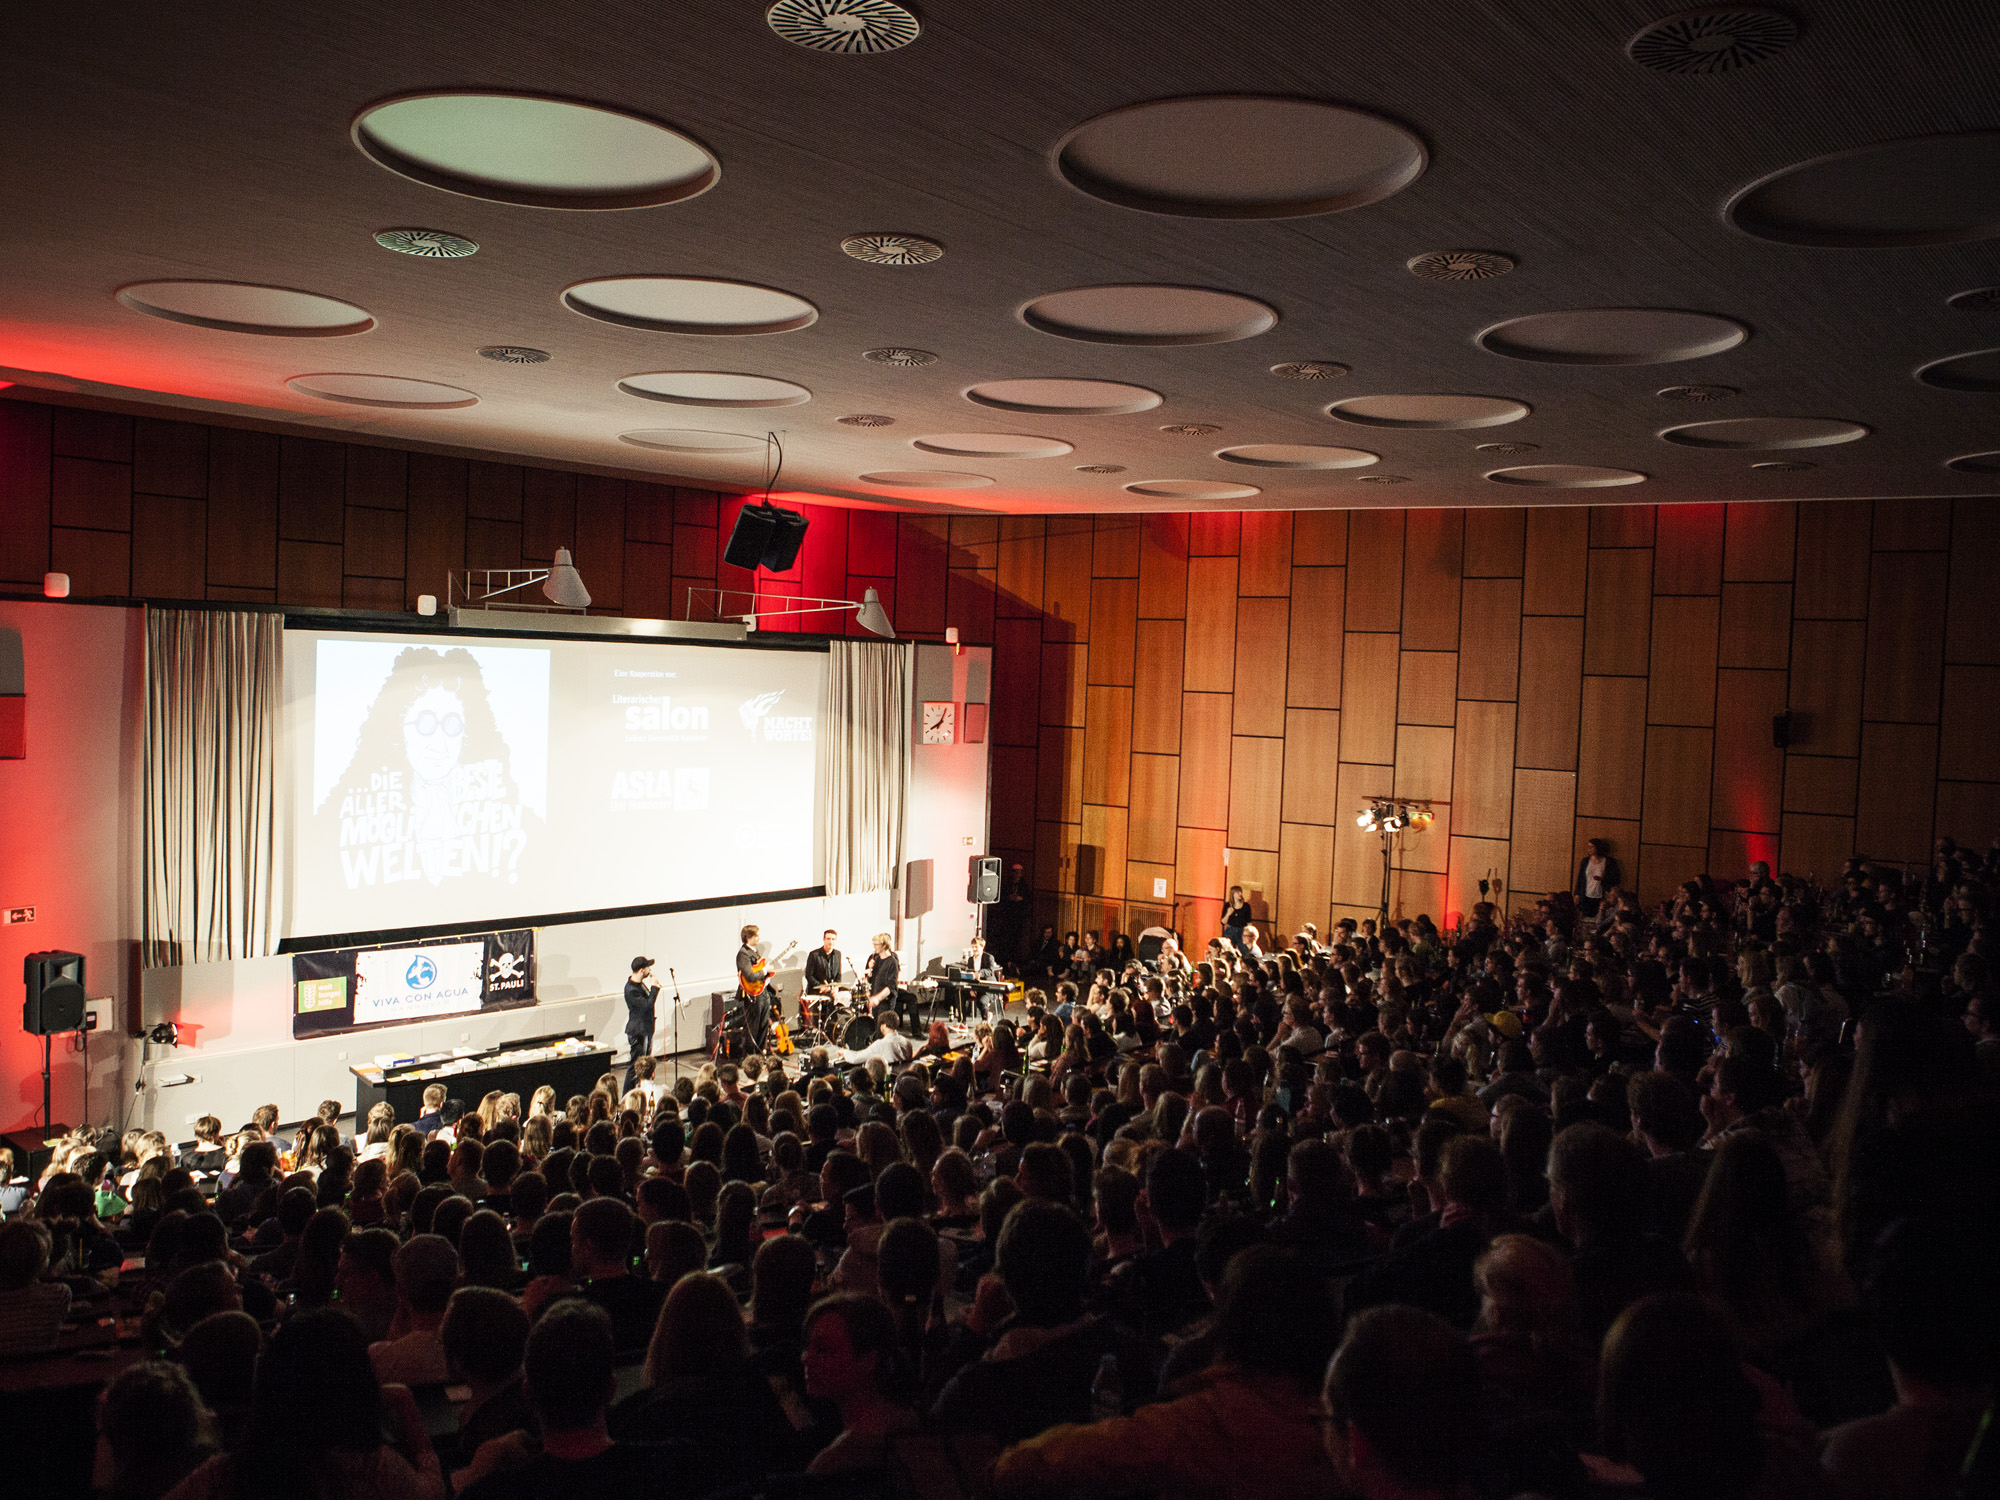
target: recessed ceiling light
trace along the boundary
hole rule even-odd
[[[546,351],[525,346],[498,345],[482,347],[477,352],[481,357],[498,362],[526,365],[547,362],[552,356]]]
[[[878,414],[856,414],[835,419],[841,424],[861,428],[879,428],[893,425],[895,419],[889,416]]]
[[[1465,281],[1494,278],[1510,273],[1516,266],[1516,259],[1503,253],[1473,250],[1446,250],[1417,255],[1407,262],[1407,270],[1420,278],[1447,281]]]
[[[1659,20],[1642,29],[1627,43],[1626,53],[1635,63],[1655,71],[1680,74],[1714,74],[1736,70],[1776,55],[1796,41],[1798,26],[1789,16],[1769,9],[1720,6],[1688,11]]]
[[[1380,455],[1361,449],[1322,445],[1263,444],[1239,446],[1220,450],[1215,456],[1225,461],[1258,467],[1311,470],[1328,470],[1364,467],[1378,462]]]
[[[2000,349],[1990,349],[1952,356],[1929,363],[1916,371],[1916,378],[1927,385],[1946,390],[1982,394],[2000,392]]]
[[[674,404],[722,408],[756,409],[792,406],[811,401],[812,392],[799,384],[777,378],[729,372],[699,371],[663,371],[632,375],[618,382],[619,391],[635,397]]]
[[[1947,461],[1945,466],[1957,472],[1981,475],[2000,474],[2000,451],[1964,455]]]
[[[1001,379],[973,386],[964,392],[967,399],[982,405],[1007,410],[1040,414],[1095,415],[1116,415],[1137,413],[1158,407],[1164,399],[1159,392],[1135,385],[1101,380],[1058,378]]]
[[[729,336],[780,333],[798,330],[815,322],[819,313],[811,303],[786,291],[755,284],[717,279],[665,276],[640,276],[580,281],[562,294],[563,303],[584,316],[625,327],[674,333]]]
[[[1329,406],[1327,414],[1341,421],[1364,426],[1434,430],[1464,430],[1502,425],[1523,419],[1530,413],[1530,406],[1517,400],[1475,395],[1378,395],[1349,398]]]
[[[388,375],[334,372],[293,376],[285,383],[294,390],[328,400],[362,406],[399,409],[452,409],[470,407],[480,399],[472,392],[440,383]]]
[[[1540,445],[1529,442],[1496,442],[1476,445],[1475,451],[1506,454],[1514,454],[1539,450]]]
[[[951,456],[964,456],[1006,459],[1037,459],[1064,456],[1072,452],[1074,445],[1064,440],[1027,434],[974,432],[931,434],[912,440],[912,445],[920,450]]]
[[[704,192],[720,179],[719,162],[704,146],[664,124],[618,109],[552,97],[483,91],[442,91],[401,96],[367,107],[356,117],[350,132],[358,149],[387,170],[427,185],[474,198],[547,208],[614,209],[657,206],[682,201]]]
[[[1096,474],[1112,474],[1126,471],[1126,465],[1106,463],[1077,466],[1077,471]]]
[[[1237,341],[1267,332],[1279,322],[1276,310],[1261,301],[1234,293],[1198,287],[1163,285],[1105,285],[1068,290],[1039,297],[1019,309],[1022,321],[1041,332],[1079,341],[1136,346],[1181,346]]]
[[[907,347],[891,346],[864,351],[863,358],[872,362],[900,368],[913,368],[931,365],[938,361],[938,355],[929,351]]]
[[[1483,476],[1489,481],[1503,484],[1534,487],[1575,488],[1616,487],[1644,482],[1648,476],[1640,472],[1600,466],[1546,464],[1514,467],[1492,471]]]
[[[1152,101],[1115,109],[1077,126],[1056,145],[1053,160],[1059,176],[1082,192],[1120,206],[1166,215],[1247,219],[1279,218],[1333,212],[1379,202],[1407,186],[1426,168],[1426,148],[1412,131],[1380,116],[1322,101],[1272,96],[1214,95]]]
[[[1170,435],[1194,437],[1214,435],[1222,430],[1219,425],[1200,423],[1181,423],[1164,425],[1159,430]]]
[[[1739,389],[1732,386],[1712,384],[1672,385],[1655,392],[1658,398],[1667,400],[1700,403],[1730,398],[1739,394]]]
[[[468,257],[476,253],[479,247],[473,240],[446,231],[416,228],[399,228],[380,231],[374,235],[375,242],[385,249],[422,258],[444,259]]]
[[[129,285],[117,291],[116,299],[128,309],[162,319],[215,330],[281,337],[329,337],[363,333],[376,326],[373,317],[359,306],[328,296],[293,289],[222,281],[155,281]]]
[[[1386,485],[1391,485],[1409,482],[1407,476],[1392,474],[1357,476],[1356,482],[1363,483]]]
[[[767,441],[764,437],[713,431],[678,429],[642,429],[619,434],[619,441],[637,446],[689,455],[715,455],[766,451]]]
[[[1947,305],[1956,310],[1969,313],[1981,313],[2000,312],[2000,287],[1988,287],[1961,292],[1949,298]]]
[[[1276,364],[1270,368],[1270,373],[1280,378],[1304,381],[1318,381],[1336,378],[1349,374],[1349,366],[1334,361],[1302,361]]]
[[[1749,466],[1752,470],[1772,472],[1801,472],[1815,469],[1817,465],[1809,461],[1797,460],[1756,461]]]
[[[1749,329],[1734,320],[1717,315],[1669,309],[1635,308],[1604,308],[1541,313],[1507,320],[1481,331],[1476,341],[1490,352],[1526,361],[1592,365],[1637,365],[1673,362],[1716,354],[1738,346],[1749,337]]]
[[[1231,500],[1252,498],[1262,492],[1258,486],[1201,480],[1152,480],[1128,483],[1122,487],[1129,492],[1156,498],[1196,500]]]
[[[766,13],[767,24],[776,35],[793,44],[814,50],[844,54],[872,54],[898,50],[919,38],[921,26],[914,13],[887,0],[779,0]]]
[[[866,234],[842,239],[840,247],[849,257],[871,264],[891,266],[912,266],[932,263],[943,257],[944,249],[939,243],[918,236],[903,234]]]
[[[1667,429],[1657,434],[1663,440],[1689,447],[1741,450],[1774,450],[1826,446],[1851,442],[1867,436],[1870,429],[1862,424],[1836,419],[1788,418],[1742,418],[1689,424]]]
[[[1888,248],[1969,242],[2000,236],[2000,129],[1925,136],[1873,144],[1798,163],[1749,184],[1725,204],[1725,217],[1747,234],[1781,243],[1846,248]]]
[[[989,486],[994,482],[990,477],[974,473],[950,471],[876,471],[862,474],[858,477],[864,482],[892,488],[935,489],[967,489]]]

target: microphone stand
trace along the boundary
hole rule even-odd
[[[678,1070],[680,1051],[678,1037],[678,1031],[682,1004],[676,972],[670,963],[669,973],[674,992],[674,1005],[671,1031],[675,1066]]]

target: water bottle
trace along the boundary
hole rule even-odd
[[[1101,1358],[1091,1389],[1094,1416],[1099,1421],[1123,1415],[1124,1396],[1117,1355],[1108,1351]]]

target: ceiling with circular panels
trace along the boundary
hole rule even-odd
[[[572,5],[490,0],[477,27],[441,26],[389,0],[349,0],[341,24],[368,44],[329,49],[311,12],[143,12],[107,31],[83,8],[43,18],[0,95],[14,150],[0,193],[10,230],[0,293],[0,399],[87,400],[412,446],[727,488],[755,476],[767,425],[784,443],[788,487],[921,510],[997,512],[1276,506],[1545,504],[1604,469],[1649,502],[2000,494],[1991,398],[2000,392],[2000,105],[1990,85],[2000,11],[1990,0],[1932,0],[1891,38],[1874,0],[1815,0],[1809,19],[1747,5],[1635,16],[1628,7],[1341,7],[1333,72],[1324,6],[1247,0],[1198,33],[1122,0],[1061,35],[1007,7],[872,0],[699,1],[616,28]],[[308,338],[356,341],[301,356]]]
[[[429,186],[472,197],[543,208],[626,209],[676,203],[712,188],[720,177],[720,165],[705,147],[674,129],[634,114],[585,102],[534,95],[469,91],[414,94],[373,104],[357,114],[352,127],[353,142],[370,159],[393,172]]]
[[[1114,110],[1080,125],[1057,143],[1052,157],[1059,175],[1078,190],[1120,206],[1158,214],[1225,219],[1273,219],[1328,213],[1376,203],[1406,187],[1423,172],[1427,159],[1422,141],[1408,128],[1361,110],[1311,99],[1246,96],[1210,96],[1152,101]]]

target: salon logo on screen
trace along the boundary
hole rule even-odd
[[[747,700],[738,707],[739,717],[752,738],[767,743],[810,743],[812,739],[812,716],[780,716],[770,712],[784,695],[782,688]]]

